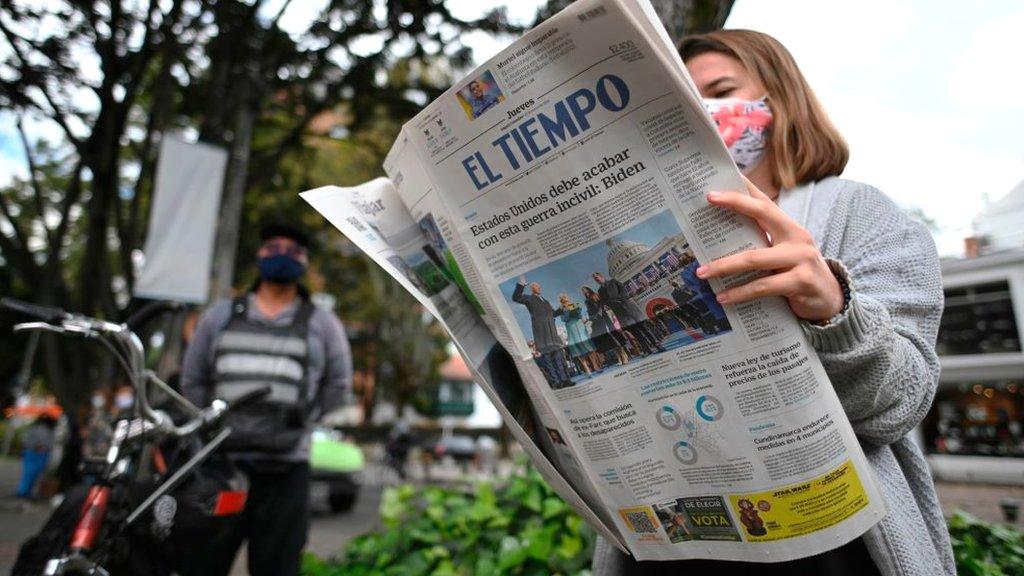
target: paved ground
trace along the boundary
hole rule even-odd
[[[46,520],[50,509],[43,503],[30,503],[13,499],[20,475],[20,460],[0,458],[0,574],[8,574],[16,557],[21,542],[36,532]]]
[[[333,555],[351,538],[376,527],[382,484],[391,483],[395,480],[372,465],[367,472],[368,481],[355,508],[348,513],[335,515],[329,512],[325,503],[314,498],[313,520],[308,549],[318,555],[326,557]],[[8,574],[22,541],[36,532],[45,521],[49,511],[46,503],[25,503],[11,498],[20,472],[20,461],[0,459],[0,574]],[[958,508],[990,521],[1002,521],[999,502],[1004,499],[1015,499],[1024,503],[1024,487],[1019,487],[967,484],[939,483],[937,487],[940,499],[947,514]],[[456,467],[441,467],[432,473],[434,481],[453,482],[461,473]],[[243,576],[247,573],[243,550],[231,576]],[[1024,509],[1015,525],[1024,530]],[[414,470],[414,476],[422,476],[422,471]]]
[[[1016,500],[1022,508],[1014,525],[1019,529],[1024,530],[1024,486],[1003,486],[940,482],[936,484],[940,502],[946,515],[950,515],[957,509],[963,510],[990,522],[1003,522],[1003,518],[1000,508],[1000,501],[1005,499]]]

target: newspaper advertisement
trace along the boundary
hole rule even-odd
[[[534,29],[463,79],[406,124],[383,166],[388,178],[354,188],[326,187],[302,196],[401,282],[444,324],[472,367],[502,350],[503,367],[476,375],[507,421],[522,423],[518,409],[531,417],[516,436],[559,484],[561,494],[607,537],[639,560],[707,559],[779,562],[823,553],[862,535],[885,515],[886,507],[866,459],[821,364],[784,300],[778,298],[721,306],[715,292],[752,280],[751,274],[703,281],[694,272],[701,263],[767,245],[763,232],[743,216],[707,204],[706,193],[713,190],[745,190],[745,185],[649,3],[637,0],[580,0]],[[387,208],[405,219],[393,230],[373,229],[373,214]],[[355,221],[379,238],[375,247]]]

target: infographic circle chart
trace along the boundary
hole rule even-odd
[[[656,418],[660,426],[668,430],[676,430],[680,427],[682,420],[680,416],[676,410],[670,406],[663,406],[657,413]]]
[[[673,448],[673,452],[676,459],[684,465],[691,465],[697,462],[697,451],[685,441],[679,441]]]
[[[710,395],[703,395],[696,400],[696,412],[701,418],[709,422],[720,420],[724,414],[724,407],[721,401],[715,397]]]

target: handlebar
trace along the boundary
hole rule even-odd
[[[132,330],[137,329],[151,319],[161,313],[180,310],[184,308],[184,305],[178,302],[162,300],[157,300],[145,304],[140,307],[127,318],[124,323]]]
[[[270,395],[272,389],[268,386],[264,386],[241,395],[237,398],[229,403],[228,410],[236,410],[248,405],[256,403]]]
[[[71,316],[61,308],[53,306],[32,303],[8,297],[4,297],[0,299],[0,307],[11,311],[20,313],[40,320],[46,322],[59,322]]]
[[[5,297],[0,299],[0,307],[33,317],[40,320],[16,325],[15,330],[44,330],[65,334],[81,336],[99,341],[114,355],[128,375],[136,391],[137,409],[136,415],[149,424],[139,428],[139,433],[155,431],[159,434],[182,437],[218,423],[227,412],[259,401],[271,393],[270,387],[259,388],[242,395],[230,403],[217,399],[208,407],[201,410],[175,392],[145,367],[144,347],[138,336],[131,330],[131,326],[140,324],[159,313],[180,308],[181,304],[163,301],[152,302],[139,309],[123,324],[115,324],[98,319],[67,312],[57,307],[37,304]],[[150,405],[148,392],[150,384],[163,389],[164,393],[190,413],[190,419],[183,424],[177,426],[164,411],[155,409]]]
[[[146,369],[144,345],[138,336],[125,324],[118,324],[78,314],[71,314],[57,307],[35,304],[5,297],[0,300],[0,307],[36,318],[41,320],[19,324],[14,327],[14,332],[37,330],[77,336],[97,341],[109,350],[124,370],[136,392],[136,414],[166,434],[183,435],[186,428],[194,429],[199,426],[191,422],[184,427],[175,426],[166,414],[153,408],[148,399],[148,386],[151,381],[159,381]],[[145,313],[144,319],[169,307],[166,303],[157,302],[145,307],[138,313]],[[191,413],[196,416],[200,411],[175,393],[179,402],[184,402]]]
[[[161,411],[156,411],[156,418],[149,418],[145,420],[152,425],[140,427],[140,432],[149,432],[157,429],[161,435],[181,437],[189,435],[199,430],[216,426],[230,412],[261,400],[270,394],[272,389],[268,386],[251,391],[230,402],[219,399],[215,399],[210,405],[200,410],[196,410],[191,418],[181,425],[174,425],[168,416]],[[159,384],[163,384],[158,380],[151,380]]]

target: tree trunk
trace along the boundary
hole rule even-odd
[[[258,104],[252,99],[246,98],[245,103],[238,112],[237,121],[231,148],[231,154],[225,179],[212,266],[212,275],[210,289],[210,299],[231,298],[234,278],[234,266],[240,230],[240,225],[251,150],[252,133]],[[244,91],[251,82],[247,82],[240,88]]]

